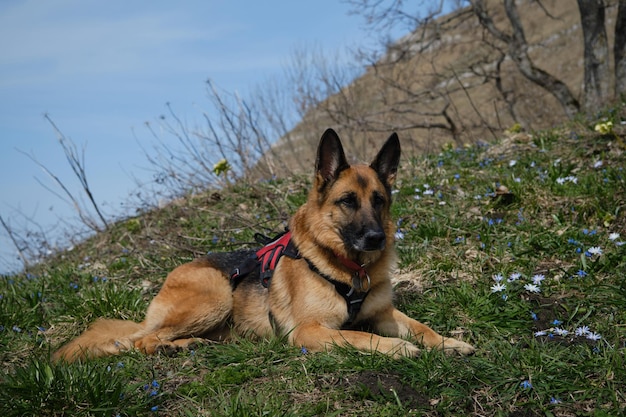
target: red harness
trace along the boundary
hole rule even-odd
[[[265,288],[269,288],[272,275],[281,257],[285,255],[294,259],[300,258],[297,248],[291,241],[291,232],[287,231],[272,239],[259,234],[255,234],[255,240],[265,245],[255,253],[255,257],[247,260],[241,265],[231,272],[231,283],[234,288],[248,275],[258,268],[260,273],[260,279],[262,284]]]

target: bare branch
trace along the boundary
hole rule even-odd
[[[29,261],[17,239],[13,230],[5,221],[0,214],[0,223],[5,231],[9,237],[15,248],[16,249],[25,269],[29,268]]]
[[[504,0],[504,5],[506,13],[512,29],[512,34],[505,33],[496,27],[485,6],[483,0],[471,0],[475,12],[483,27],[489,31],[494,37],[507,44],[509,55],[516,64],[521,73],[528,79],[534,83],[540,86],[557,98],[565,113],[569,118],[573,118],[578,112],[580,108],[579,103],[565,83],[543,70],[535,66],[528,54],[528,44],[526,40],[522,23],[514,0]]]
[[[615,98],[626,98],[626,0],[619,0],[618,5],[618,10],[615,25],[614,57],[615,77]]]
[[[42,163],[38,161],[35,157],[20,150],[17,151],[26,156],[44,171],[63,192],[68,197],[69,201],[59,194],[50,188],[46,186],[40,181],[36,179],[38,183],[45,187],[44,188],[63,201],[70,204],[74,209],[78,215],[82,223],[84,224],[94,231],[101,231],[101,229],[96,221],[93,220],[83,207],[83,206],[78,199],[69,189],[62,180],[51,171]]]
[[[84,150],[79,154],[74,142],[66,138],[64,134],[59,129],[49,115],[45,113],[44,117],[50,124],[56,133],[60,144],[63,150],[69,165],[80,183],[83,191],[87,197],[100,220],[106,229],[109,225],[99,206],[96,202],[91,189],[89,185],[85,167]],[[82,219],[87,219],[84,215],[84,210],[78,208],[80,207],[77,201],[58,178],[54,175],[42,164],[31,158],[35,162],[51,176],[55,181],[71,199],[75,205],[75,207]],[[90,221],[86,224],[95,230],[101,230],[94,221]]]

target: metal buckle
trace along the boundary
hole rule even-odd
[[[371,280],[369,274],[365,273],[365,277],[367,281],[367,285],[366,289],[363,285],[363,281],[358,271],[353,275],[352,284],[353,288],[360,292],[368,292],[371,288]]]

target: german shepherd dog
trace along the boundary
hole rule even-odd
[[[99,319],[88,330],[53,354],[53,360],[69,362],[110,355],[133,349],[152,354],[159,352],[170,353],[206,339],[225,340],[234,335],[264,338],[282,334],[293,345],[312,351],[322,351],[337,346],[350,346],[363,351],[376,351],[396,357],[418,355],[419,349],[413,342],[431,348],[471,355],[475,349],[465,342],[441,336],[429,327],[405,315],[393,306],[390,276],[395,263],[394,240],[395,227],[390,215],[391,193],[400,157],[400,142],[395,133],[390,136],[371,164],[348,165],[339,137],[331,128],[322,135],[317,151],[314,185],[305,202],[290,220],[288,228],[285,256],[273,259],[273,274],[270,280],[262,278],[258,270],[248,273],[236,284],[231,277],[233,265],[246,264],[256,253],[249,250],[212,254],[175,268],[149,306],[143,322]]]

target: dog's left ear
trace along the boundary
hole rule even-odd
[[[319,184],[322,188],[337,179],[340,173],[349,167],[341,142],[336,132],[332,129],[327,129],[322,136],[318,147],[316,163],[316,171]]]
[[[400,141],[397,134],[394,132],[387,140],[379,152],[374,160],[369,166],[376,171],[383,182],[388,185],[391,186],[395,181],[401,153]]]

